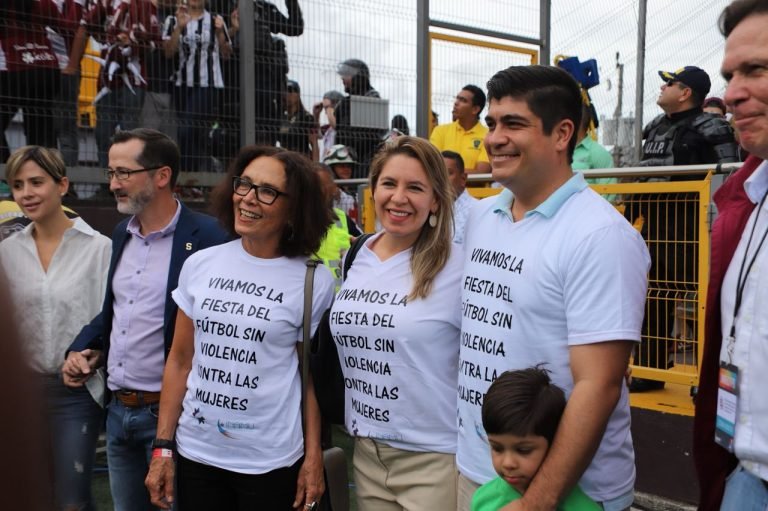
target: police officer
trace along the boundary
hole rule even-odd
[[[667,370],[673,366],[675,307],[682,300],[690,299],[697,290],[698,263],[696,251],[680,240],[696,240],[698,213],[695,202],[681,194],[656,193],[637,195],[627,204],[626,215],[636,225],[643,225],[642,234],[649,241],[652,263],[649,275],[649,299],[642,333],[643,338],[634,361],[637,365]],[[704,70],[694,66],[686,66],[673,72],[658,71],[663,82],[657,102],[664,112],[653,120],[644,128],[643,156],[639,166],[657,166],[729,163],[738,161],[738,149],[731,126],[724,118],[701,110],[711,86],[710,78]],[[630,386],[631,391],[643,391],[663,388],[663,382],[635,378]],[[690,176],[674,176],[671,180],[689,180]]]
[[[641,166],[687,165],[711,163],[726,163],[738,161],[738,153],[732,129],[725,119],[703,111],[701,106],[711,87],[710,78],[704,70],[694,66],[687,66],[674,72],[658,71],[663,82],[657,102],[664,112],[653,120],[644,128],[643,137],[645,141]]]

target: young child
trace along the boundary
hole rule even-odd
[[[482,419],[491,449],[492,464],[499,477],[481,486],[473,496],[471,511],[493,511],[521,497],[536,474],[546,456],[557,429],[566,404],[565,393],[551,382],[547,370],[537,367],[505,372],[495,380],[485,395],[482,410]],[[577,487],[558,506],[558,511],[599,511],[603,509]]]

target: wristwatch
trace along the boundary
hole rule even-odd
[[[154,449],[159,448],[164,449],[168,449],[174,451],[176,450],[176,445],[174,440],[155,438],[152,443],[152,448]]]

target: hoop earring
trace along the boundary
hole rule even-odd
[[[431,213],[428,220],[429,226],[433,228],[437,226],[437,215],[436,217],[435,213]]]

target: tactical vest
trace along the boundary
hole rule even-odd
[[[334,222],[329,228],[323,240],[319,249],[315,255],[331,272],[334,278],[337,292],[342,284],[341,266],[344,255],[350,246],[350,237],[348,229],[346,214],[341,209],[333,208],[336,217]]]
[[[666,119],[662,115],[653,120],[649,127],[645,142],[643,146],[643,156],[639,166],[669,166],[674,165],[674,154],[673,150],[676,136],[679,130],[684,127],[687,128],[689,123],[688,119],[682,121],[668,126],[666,130],[663,130]]]
[[[726,120],[701,111],[698,115],[689,116],[671,125],[669,119],[662,115],[653,120],[646,129],[646,141],[643,147],[643,158],[639,166],[668,166],[686,162],[675,162],[674,150],[679,139],[688,131],[694,132],[700,136],[701,142],[711,149],[716,161],[700,161],[692,163],[726,163],[738,161],[738,146],[735,141],[732,129]]]

